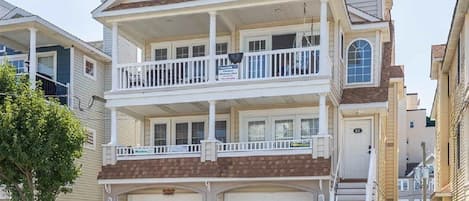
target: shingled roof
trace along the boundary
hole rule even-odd
[[[191,178],[214,177],[237,178],[270,177],[303,176],[321,176],[330,175],[330,167],[331,163],[330,159],[313,159],[311,155],[286,155],[284,156],[266,156],[244,157],[234,157],[218,158],[216,162],[201,162],[199,158],[182,158],[160,159],[144,160],[118,161],[116,165],[103,166],[102,170],[99,174],[98,179],[123,179],[146,178]]]
[[[126,9],[137,8],[153,6],[165,5],[179,3],[192,1],[196,1],[194,0],[146,0],[148,1],[144,1],[125,3],[121,3],[117,5],[111,7],[105,10],[105,11],[120,10]]]

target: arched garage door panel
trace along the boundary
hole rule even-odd
[[[225,200],[223,201],[263,201],[261,200],[268,201],[310,201],[315,200],[312,193],[304,192],[269,192],[263,193],[250,192],[248,193],[225,193]]]
[[[202,201],[202,196],[199,194],[192,193],[178,194],[176,193],[175,195],[171,195],[153,194],[146,194],[132,195],[128,195],[128,201]]]

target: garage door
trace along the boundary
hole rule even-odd
[[[225,200],[223,201],[258,201],[262,200],[269,201],[310,201],[315,200],[312,193],[302,192],[275,192],[257,193],[252,192],[248,193],[226,193],[225,196]]]
[[[200,194],[190,193],[185,193],[183,194],[168,195],[156,194],[146,194],[132,195],[128,195],[128,201],[202,201],[202,197]]]

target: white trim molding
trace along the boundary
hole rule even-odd
[[[296,177],[270,177],[248,178],[219,178],[215,177],[215,178],[211,177],[207,178],[159,178],[137,179],[99,179],[97,184],[148,184],[161,183],[165,184],[176,183],[185,183],[204,182],[202,183],[209,182],[240,182],[263,181],[299,181],[322,180],[332,180],[331,176],[300,176]]]

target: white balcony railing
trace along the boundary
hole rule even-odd
[[[311,149],[312,149],[312,139],[306,140],[295,140],[273,141],[266,141],[250,142],[228,143],[221,143],[217,144],[217,150],[219,153],[236,152],[242,152],[263,151],[286,150]]]
[[[199,144],[194,144],[192,145],[178,145],[156,146],[146,146],[138,147],[122,146],[116,147],[116,156],[119,158],[125,157],[144,156],[152,156],[178,154],[196,154],[201,152],[201,145]]]
[[[120,64],[117,68],[117,85],[119,90],[135,89],[156,88],[191,85],[209,82],[209,57],[196,57],[190,58],[129,64]],[[300,48],[258,52],[253,52],[245,53],[242,62],[237,66],[238,74],[234,79],[238,81],[247,80],[256,80],[302,76],[317,75],[319,71],[319,47],[310,47],[306,48]],[[227,55],[216,55],[216,67],[224,66],[233,64],[229,60]],[[218,78],[218,71],[215,81],[225,81]]]
[[[241,142],[227,143],[217,142],[214,148],[209,148],[220,157],[254,156],[267,155],[301,154],[312,154],[313,158],[321,157],[328,158],[331,152],[330,151],[331,136],[327,135],[319,135],[309,139],[292,140],[270,141],[246,142]],[[203,153],[203,148],[204,144],[194,144],[192,145],[178,145],[156,146],[141,146],[135,147],[129,146],[105,147],[104,158],[120,160],[137,160],[142,159],[165,158],[194,157],[201,157]]]

